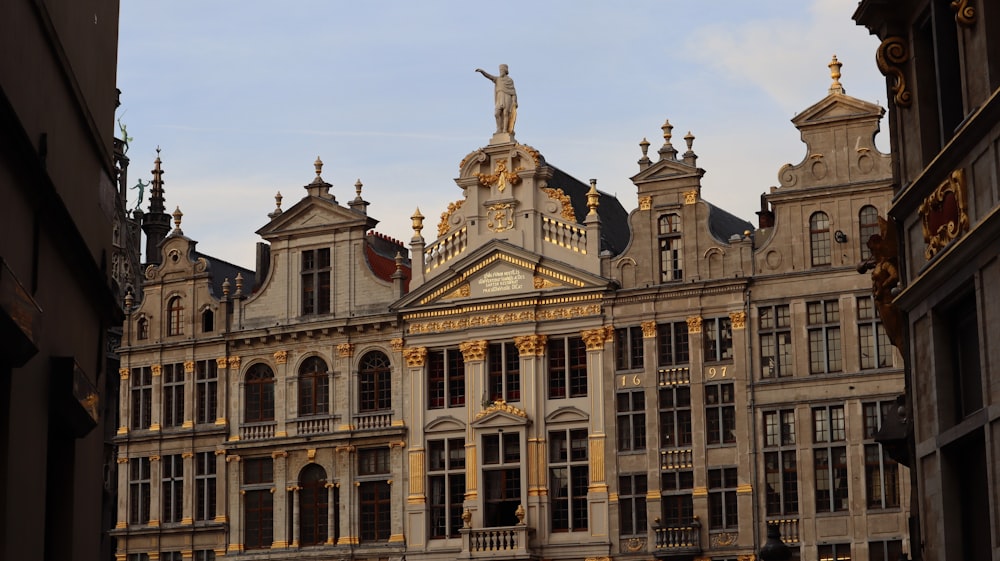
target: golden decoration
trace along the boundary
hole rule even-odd
[[[427,352],[426,347],[411,347],[403,349],[403,355],[408,367],[422,367],[425,363]]]
[[[977,14],[975,8],[970,5],[970,0],[953,0],[950,4],[951,9],[956,12],[955,19],[957,23],[965,27],[970,27],[975,23]]]
[[[684,205],[691,205],[696,203],[698,194],[696,190],[692,190],[684,193]]]
[[[756,555],[754,554],[743,554],[745,555],[740,555],[737,557],[737,561],[756,561]]]
[[[893,304],[893,290],[899,285],[898,237],[895,222],[891,217],[887,219],[878,216],[879,234],[873,235],[865,242],[872,253],[869,259],[859,265],[858,272],[863,274],[871,269],[872,292],[884,329],[894,347],[900,348],[903,336],[903,319],[898,307]]]
[[[216,360],[217,368],[220,369],[224,369],[227,367],[227,363],[228,363],[227,357],[217,357]]]
[[[477,414],[474,420],[478,420],[493,413],[499,412],[503,412],[522,418],[527,418],[526,412],[512,405],[501,399],[495,401]]]
[[[520,355],[525,356],[543,356],[546,350],[547,336],[545,335],[532,334],[524,336],[514,337],[514,342]]]
[[[460,209],[464,203],[466,199],[462,199],[448,204],[447,210],[441,214],[441,218],[438,227],[438,236],[440,237],[449,233],[451,228],[450,223],[451,216]]]
[[[127,380],[129,379],[129,375],[130,373],[128,368],[120,368],[119,371],[119,375],[121,380]]]
[[[404,342],[403,338],[394,338],[390,340],[390,344],[391,348],[394,352],[398,352],[402,351]]]
[[[912,105],[912,93],[907,91],[905,78],[900,66],[908,61],[909,57],[904,39],[896,35],[883,40],[876,52],[876,62],[881,73],[888,78],[894,78],[891,86],[894,96],[894,101],[898,106],[906,108]]]
[[[577,222],[575,211],[573,210],[571,198],[560,189],[554,188],[542,188],[542,191],[547,194],[548,197],[557,201],[561,204],[561,217],[566,220],[573,222]]]
[[[523,504],[519,504],[515,511],[515,515],[518,520],[517,525],[521,526],[525,525],[525,520],[526,512],[523,506]]]
[[[337,345],[338,357],[343,358],[349,358],[353,355],[355,347],[354,343],[342,343]]]
[[[405,539],[404,534],[391,534],[388,540],[388,543],[404,543]]]
[[[184,371],[186,373],[193,373],[195,368],[195,364],[194,361],[185,361],[183,365]]]
[[[239,369],[241,362],[241,358],[238,356],[231,356],[228,360],[228,364],[230,369]]]
[[[477,340],[460,343],[459,348],[466,362],[480,361],[484,360],[488,344],[487,340]]]
[[[752,484],[739,484],[736,490],[737,494],[752,494]]]
[[[340,445],[335,447],[335,451],[338,453],[354,453],[357,448],[353,445],[346,444],[348,445]]]
[[[286,458],[288,455],[287,451],[281,450],[277,450],[271,453],[272,460],[273,459],[282,458]]]
[[[288,352],[289,351],[282,350],[274,352],[273,356],[275,360],[276,364],[287,364]]]
[[[708,491],[707,487],[694,487],[692,491],[692,497],[708,497]]]
[[[646,546],[646,540],[642,538],[633,537],[625,540],[622,546],[625,551],[632,553],[641,551],[645,550]]]
[[[535,166],[540,165],[541,160],[541,156],[539,152],[534,148],[530,146],[521,144],[518,143],[516,147],[521,149],[528,153],[531,157]]]
[[[652,196],[643,196],[638,199],[639,206],[639,210],[646,211],[651,210],[652,206]]]
[[[702,318],[699,316],[694,316],[686,318],[689,333],[702,333]]]
[[[533,276],[533,288],[538,289],[550,288],[559,286],[561,286],[550,280],[540,276]]]
[[[736,544],[738,537],[738,533],[734,532],[721,532],[723,533],[711,534],[710,537],[710,542],[712,547],[728,547]]]
[[[746,315],[746,311],[739,311],[735,312],[730,312],[729,316],[731,320],[731,325],[732,329],[737,330],[745,328]]]
[[[950,242],[960,236],[969,229],[969,218],[967,212],[966,189],[966,182],[964,169],[959,169],[952,172],[919,207],[918,212],[922,219],[923,232],[925,244],[925,258],[929,260]],[[945,216],[946,221],[934,228],[936,215],[940,215],[950,210],[944,206],[950,194],[955,203],[954,216]]]
[[[487,207],[487,227],[492,231],[497,233],[512,229],[514,225],[513,203],[497,203]]]
[[[585,343],[586,349],[588,351],[598,351],[603,350],[606,340],[607,339],[604,327],[592,330],[585,330],[581,332],[581,336]]]
[[[589,448],[590,456],[589,469],[590,483],[588,487],[589,490],[600,492],[599,487],[604,487],[606,491],[605,478],[605,435],[591,435],[589,441]]]
[[[307,449],[307,460],[310,462],[314,462],[316,457],[316,449]]]
[[[150,367],[151,369],[151,374],[154,378],[155,377],[161,376],[162,370],[162,365],[158,364],[155,364]]]
[[[487,187],[496,186],[499,192],[504,192],[508,184],[514,185],[520,182],[520,178],[515,172],[519,170],[507,171],[507,165],[505,160],[499,160],[496,165],[494,174],[475,174],[479,179],[480,184]]]
[[[643,338],[655,338],[657,333],[657,326],[655,321],[646,321],[641,323]]]

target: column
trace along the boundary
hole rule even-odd
[[[229,393],[228,386],[230,376],[228,374],[228,361],[227,357],[216,357],[217,375],[217,408],[215,424],[219,426],[226,426],[228,413],[227,401]]]
[[[195,364],[194,360],[184,361],[184,415],[182,428],[190,429],[194,427],[195,405],[194,395],[196,390],[195,377]]]
[[[544,419],[544,398],[545,394],[544,375],[546,371],[542,363],[547,343],[547,336],[533,334],[513,338],[519,354],[519,366],[521,374],[521,400],[525,411],[531,418]],[[543,531],[539,521],[548,521],[547,506],[546,433],[543,423],[536,422],[526,428],[527,458],[527,519],[536,521],[536,530]]]
[[[124,367],[119,369],[120,385],[119,401],[120,419],[121,424],[117,430],[118,435],[128,434],[130,418],[130,389],[129,378],[130,370]]]
[[[194,508],[194,494],[195,482],[194,455],[192,452],[184,452],[182,455],[184,480],[183,481],[183,495],[181,524],[189,525],[193,524]]]
[[[287,491],[291,493],[292,523],[293,533],[290,547],[297,548],[300,546],[300,487],[297,485],[291,485],[286,488]],[[329,508],[333,508],[331,504]]]
[[[339,529],[335,525],[336,520],[335,511],[335,504],[336,506],[335,496],[337,492],[337,484],[328,481],[325,485],[328,495],[327,523],[328,535],[326,542],[327,545],[331,545],[335,544],[334,536],[339,533]],[[298,534],[296,534],[296,538],[298,538]]]
[[[160,526],[161,500],[161,466],[160,462],[161,456],[152,454],[149,458],[150,462],[150,503],[149,507],[150,511],[150,517],[148,525],[152,527]]]
[[[128,480],[129,458],[125,457],[118,457],[116,460],[118,466],[117,471],[118,484],[117,507],[117,520],[115,528],[120,530],[128,527]]]
[[[242,495],[240,487],[240,455],[230,455],[226,457],[227,467],[227,476],[226,487],[228,491],[228,511],[230,519],[230,524],[228,529],[229,543],[227,551],[239,553],[243,551],[242,535]]]
[[[340,519],[340,536],[336,545],[357,545],[359,541],[356,524],[352,524],[352,520],[357,520],[357,493],[355,488],[360,484],[354,480],[354,472],[353,468],[355,447],[351,445],[342,445],[335,448],[338,465],[337,473],[344,474],[340,479],[341,487],[344,491],[341,496],[342,510],[347,514]]]
[[[216,469],[216,511],[214,517],[214,522],[226,523],[228,519],[226,514],[229,506],[227,500],[229,494],[227,491],[230,478],[227,468],[227,458],[224,449],[215,449]]]
[[[289,544],[287,533],[287,509],[286,464],[287,452],[278,450],[272,453],[274,481],[272,486],[273,500],[272,504],[273,512],[273,536],[272,549],[287,548]]]
[[[484,366],[485,356],[488,344],[487,340],[477,340],[460,343],[459,348],[463,355],[465,365],[467,429],[466,442],[466,481],[465,506],[473,515],[473,527],[482,527],[482,518],[478,508],[478,474],[476,436],[472,425],[478,412],[483,408],[477,397],[482,395],[484,379]]]
[[[276,365],[275,372],[275,382],[274,386],[275,394],[274,398],[276,427],[275,428],[275,437],[280,438],[288,436],[286,425],[286,421],[289,416],[286,384],[280,383],[279,380],[290,380],[287,370],[287,364],[288,352],[284,350],[280,350],[272,354]]]
[[[240,415],[239,401],[242,387],[242,381],[240,378],[240,372],[241,358],[238,356],[229,356],[227,364],[227,388],[228,398],[224,403],[220,394],[220,404],[227,403],[227,411],[224,420],[228,420],[229,426],[229,441],[240,440],[240,429],[241,419],[237,417]]]
[[[407,494],[406,505],[406,525],[409,529],[409,546],[423,546],[426,542],[426,523],[425,454],[423,428],[425,423],[426,389],[426,374],[424,370],[426,362],[427,351],[426,347],[411,347],[402,349],[408,375],[404,378],[410,382],[408,388],[404,388],[404,397],[407,401],[404,408],[404,417],[406,425],[410,427],[408,456],[409,470],[402,489]]]
[[[608,521],[610,500],[606,476],[606,467],[605,448],[607,437],[605,430],[605,408],[608,398],[605,394],[604,363],[604,350],[606,343],[613,341],[614,329],[611,325],[595,329],[582,331],[581,336],[586,346],[587,354],[588,393],[590,404],[589,450],[589,472],[588,501],[591,521],[589,525],[590,536],[607,536],[609,531]]]
[[[151,378],[152,382],[151,395],[151,423],[149,429],[151,431],[161,431],[161,426],[160,422],[162,413],[162,365],[158,364],[151,365]]]
[[[403,449],[406,445],[403,440],[398,441],[390,441],[388,444],[390,451],[391,478],[388,482],[390,486],[390,499],[391,503],[390,525],[391,531],[388,543],[405,543],[404,528],[404,518],[401,511],[397,510],[396,505],[403,506],[405,487],[402,483],[406,473],[403,468],[404,458]],[[395,448],[399,449],[399,453],[393,453]]]
[[[342,431],[354,430],[354,415],[357,411],[357,407],[353,404],[353,399],[356,394],[357,381],[352,364],[352,359],[355,346],[351,343],[341,343],[336,346],[337,354],[336,363],[340,372],[347,373],[342,378],[342,384],[346,384],[345,391],[340,392],[340,407],[335,406],[335,410],[344,412],[340,424],[335,430]]]

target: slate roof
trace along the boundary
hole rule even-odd
[[[628,224],[628,213],[617,198],[599,190],[599,199],[598,214],[601,220],[601,236],[600,251],[610,251],[612,255],[617,255],[624,251],[630,240],[630,230]],[[553,176],[548,182],[548,187],[561,189],[570,198],[578,223],[582,224],[589,211],[587,204],[587,194],[591,187],[578,180],[554,166],[548,164],[553,170]]]

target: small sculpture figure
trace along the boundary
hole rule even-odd
[[[120,116],[117,120],[122,138],[121,138],[123,145],[123,154],[127,154],[129,147],[130,142],[135,139],[128,136],[127,130],[127,126],[122,121]]]
[[[139,192],[136,204],[134,210],[139,210],[144,197],[144,189],[151,183],[144,183],[140,177],[137,184],[130,189],[138,189]]]
[[[517,111],[517,98],[513,80],[508,74],[508,68],[507,64],[500,64],[499,69],[499,76],[492,75],[481,69],[474,70],[495,83],[495,115],[497,126],[496,133],[506,133],[513,134]]]

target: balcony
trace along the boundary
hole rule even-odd
[[[371,413],[365,413],[353,416],[352,421],[352,426],[353,430],[368,430],[390,428],[392,425],[392,411],[379,411]]]
[[[660,469],[665,471],[668,470],[689,469],[693,467],[693,451],[690,447],[683,449],[660,449]]]
[[[786,544],[793,546],[797,546],[800,542],[799,529],[799,520],[796,518],[793,519],[768,517],[766,524],[776,524],[780,530],[782,541]]]
[[[696,517],[689,526],[654,526],[655,540],[654,554],[658,557],[666,557],[678,555],[683,555],[687,556],[699,554],[702,550],[700,544],[700,534],[701,526]]]
[[[240,425],[240,440],[261,440],[274,438],[276,424],[273,420],[266,422],[244,423]]]
[[[687,367],[679,367],[677,368],[658,368],[658,382],[659,386],[667,386],[686,385],[690,384],[690,369]]]
[[[507,559],[527,559],[532,558],[527,547],[529,535],[533,530],[522,524],[513,526],[485,528],[480,529],[464,528],[460,529],[463,547],[462,558],[467,559],[484,559],[500,557]]]
[[[316,417],[312,418],[302,418],[295,421],[296,435],[309,435],[326,434],[331,432],[334,425],[334,419],[331,417]]]

